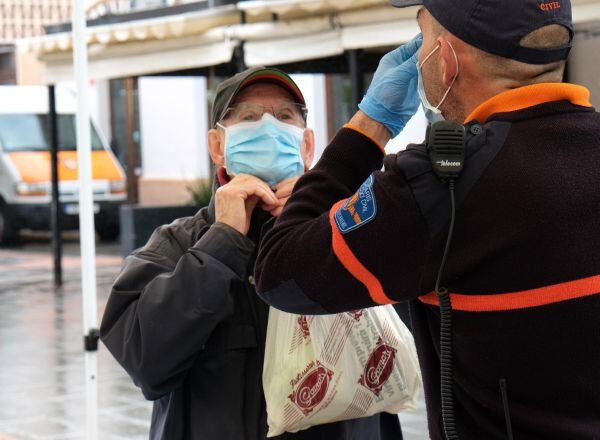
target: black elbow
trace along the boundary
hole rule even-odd
[[[257,286],[257,291],[260,297],[268,304],[277,309],[290,313],[308,315],[314,315],[331,314],[321,304],[313,300],[307,296],[294,280],[289,280],[269,290],[263,290],[260,282]]]

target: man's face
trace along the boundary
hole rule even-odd
[[[263,111],[272,115],[283,122],[305,129],[304,137],[301,147],[301,153],[306,170],[311,166],[314,155],[314,134],[311,129],[306,129],[306,124],[301,111],[289,92],[278,85],[267,83],[260,83],[246,87],[237,95],[225,117],[220,121],[220,125],[227,127],[240,123],[260,119]],[[221,127],[209,131],[209,149],[214,163],[218,166],[224,166],[224,146],[225,132]]]

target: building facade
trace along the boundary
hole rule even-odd
[[[199,181],[209,179],[212,174],[206,144],[207,118],[216,83],[246,66],[267,65],[279,67],[295,75],[309,102],[309,123],[317,133],[317,152],[322,151],[327,142],[356,109],[380,57],[388,50],[411,39],[418,31],[414,10],[389,8],[388,0],[258,0],[251,1],[218,0],[97,0],[88,6],[90,73],[96,107],[93,112],[127,171],[129,182],[130,201],[145,203],[183,203],[190,198],[188,188]],[[600,0],[573,0],[574,20],[582,50],[574,50],[568,76],[570,80],[597,90],[599,63],[587,63],[600,44],[594,23],[600,22]],[[32,40],[23,51],[43,62],[45,67],[40,80],[50,84],[69,81],[73,76],[70,34],[70,23],[66,22],[47,26],[45,38]],[[392,142],[388,151],[395,151],[412,141],[422,141],[426,123],[420,113],[401,136]]]
[[[19,39],[28,38],[44,35],[46,26],[70,20],[71,12],[71,0],[1,0],[0,5],[0,84],[14,84],[21,83],[34,84],[39,81],[41,74],[41,67],[35,58],[31,54],[18,52],[16,43]]]

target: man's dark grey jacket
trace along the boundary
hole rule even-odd
[[[156,230],[147,245],[128,257],[120,274],[114,284],[101,325],[101,339],[113,355],[129,374],[147,399],[154,400],[150,439],[155,440],[261,440],[266,438],[267,426],[265,404],[262,387],[262,369],[269,307],[256,295],[251,274],[255,256],[255,246],[268,215],[258,209],[254,214],[248,238],[226,225],[214,222],[214,208],[212,204],[192,217],[181,219]],[[284,434],[276,439],[373,440],[397,440],[402,438],[396,415],[383,414],[367,418],[319,426],[294,434]]]

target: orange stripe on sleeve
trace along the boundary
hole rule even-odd
[[[334,219],[335,212],[346,200],[342,200],[334,205],[330,211],[330,222],[332,233],[332,247],[336,256],[344,267],[349,273],[366,287],[372,300],[378,304],[390,304],[395,302],[386,295],[380,282],[357,258],[348,246],[342,235],[338,229]]]
[[[345,124],[344,127],[355,131],[366,137],[374,143],[376,144],[383,154],[385,157],[386,153],[385,148],[371,136],[369,135],[363,130],[351,124]]]
[[[587,278],[518,292],[484,295],[467,295],[454,293],[450,295],[453,309],[462,311],[475,312],[488,312],[516,310],[541,306],[574,299],[600,294],[600,274]],[[434,291],[418,298],[424,304],[439,306],[438,298]]]

